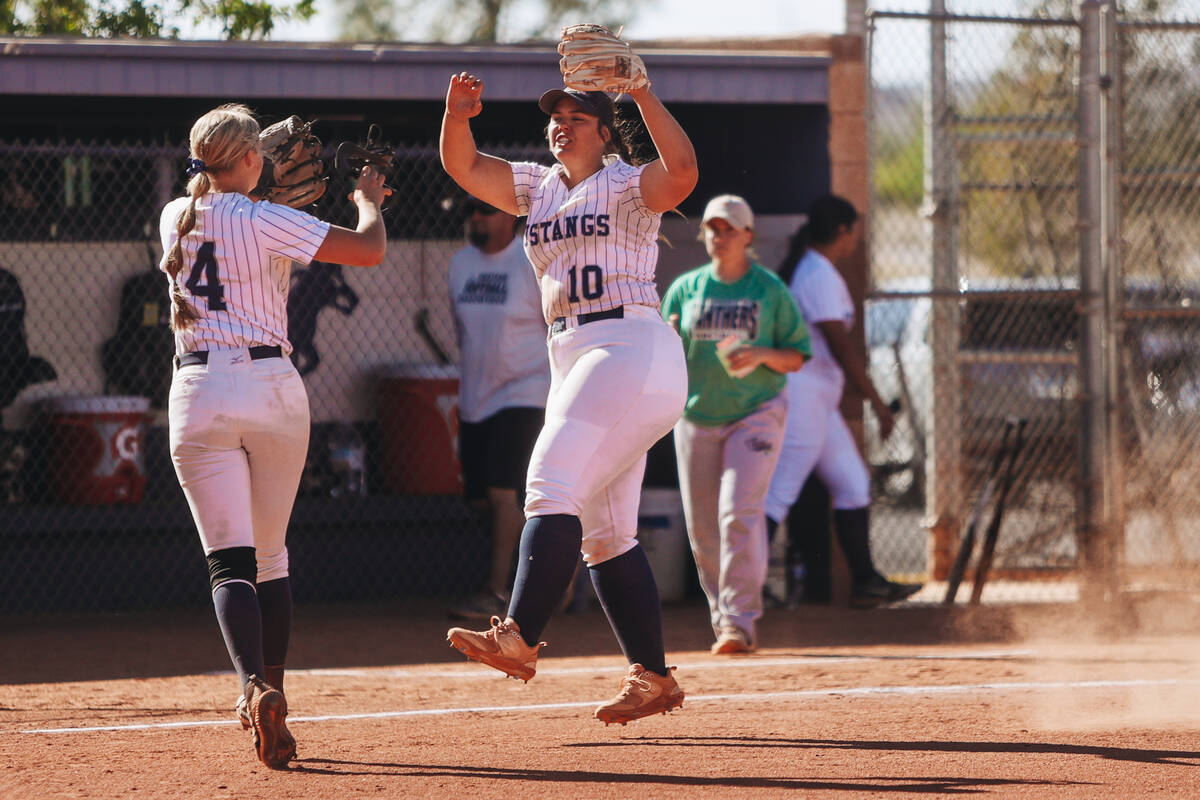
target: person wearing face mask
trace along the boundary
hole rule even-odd
[[[474,596],[449,609],[451,618],[483,621],[506,612],[510,593],[514,553],[524,522],[523,507],[526,472],[536,438],[542,426],[550,380],[545,328],[538,285],[517,233],[523,228],[516,217],[469,195],[461,203],[467,214],[465,232],[468,243],[453,256],[448,266],[448,287],[460,352],[459,427],[458,446],[466,499],[476,511],[487,516],[490,524],[491,554],[487,584]]]
[[[762,593],[769,562],[763,512],[766,493],[779,456],[787,415],[786,374],[800,369],[811,354],[807,328],[794,299],[778,276],[753,260],[754,220],[749,203],[736,195],[719,195],[707,204],[701,224],[703,242],[711,262],[677,277],[664,297],[663,314],[681,333],[688,367],[688,398],[683,415],[673,431],[687,530],[701,585],[707,597],[715,641],[710,650],[715,654],[747,653],[757,648],[756,622],[762,613]]]

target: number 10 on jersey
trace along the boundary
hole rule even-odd
[[[581,300],[579,292],[582,288],[582,298],[589,300],[599,299],[603,294],[603,275],[599,265],[584,265],[581,270],[573,264],[568,271],[569,291],[568,298],[570,302],[575,303]]]

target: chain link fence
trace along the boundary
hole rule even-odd
[[[1121,69],[1116,84],[1121,112],[1116,131],[1120,164],[1118,194],[1121,301],[1115,327],[1120,347],[1120,397],[1124,524],[1119,539],[1123,580],[1135,588],[1184,588],[1195,585],[1200,559],[1197,518],[1200,513],[1200,491],[1194,482],[1200,433],[1200,361],[1196,345],[1200,331],[1200,239],[1194,222],[1200,207],[1200,134],[1195,125],[1200,104],[1200,85],[1196,80],[1200,51],[1200,23],[1160,22],[1133,13],[1118,27],[1117,52]]]
[[[207,595],[205,562],[168,453],[165,407],[173,353],[167,285],[159,263],[158,215],[166,201],[183,193],[185,148],[144,143],[0,142],[0,556],[0,612],[144,607],[203,602]],[[488,571],[488,526],[462,502],[456,455],[457,348],[446,282],[446,264],[463,242],[464,210],[446,201],[455,189],[440,166],[435,142],[399,145],[395,159],[393,207],[385,211],[390,241],[385,264],[368,270],[321,263],[293,269],[288,311],[293,358],[308,388],[314,424],[289,538],[297,600],[332,601],[404,596],[467,594],[483,583]],[[322,202],[322,217],[353,226],[354,211],[346,199],[350,184],[334,180]],[[486,145],[489,152],[527,161],[547,158],[544,143]]]
[[[978,2],[936,12],[875,12],[870,32],[872,204],[870,227],[872,283],[865,312],[871,369],[882,394],[899,398],[904,408],[897,430],[887,442],[868,437],[877,504],[872,536],[894,571],[922,573],[934,582],[925,598],[939,601],[960,538],[980,497],[1001,487],[1006,419],[1025,419],[1025,443],[1016,465],[986,600],[1075,599],[1084,562],[1078,537],[1089,526],[1087,493],[1101,470],[1108,488],[1101,546],[1119,589],[1188,579],[1196,564],[1194,481],[1186,479],[1200,431],[1194,409],[1200,355],[1194,350],[1200,270],[1189,214],[1196,204],[1198,137],[1193,129],[1200,89],[1194,78],[1200,43],[1200,23],[1156,23],[1131,12],[1114,18],[1093,79],[1107,96],[1101,214],[1089,211],[1085,165],[1083,25],[1070,4],[1025,4],[1026,17],[998,17]],[[1090,225],[1106,234],[1099,302],[1090,301],[1081,232]],[[1089,383],[1087,319],[1099,319],[1110,360],[1103,396]],[[1111,445],[1090,469],[1088,398],[1110,407]]]

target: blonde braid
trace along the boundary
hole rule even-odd
[[[204,162],[203,170],[194,175],[187,184],[187,193],[190,199],[177,221],[175,242],[164,259],[164,270],[171,280],[172,319],[171,326],[174,331],[186,329],[200,319],[200,314],[184,295],[177,279],[183,268],[183,237],[195,229],[198,222],[197,200],[213,188],[208,172],[220,172],[232,166],[257,144],[260,128],[250,109],[242,104],[227,104],[210,111],[197,120],[190,132],[191,158]]]
[[[207,175],[200,172],[190,180],[187,186],[189,201],[178,219],[176,230],[177,234],[176,240],[165,259],[164,269],[171,281],[171,302],[172,308],[171,327],[173,331],[179,331],[187,328],[200,319],[200,315],[192,305],[188,303],[177,280],[177,276],[183,267],[183,251],[182,242],[185,235],[194,229],[197,217],[196,208],[196,200],[209,191],[211,185]]]

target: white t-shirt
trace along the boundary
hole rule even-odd
[[[519,213],[528,217],[524,240],[526,253],[541,284],[543,313],[548,324],[558,317],[601,311],[628,304],[659,308],[659,298],[654,278],[658,253],[657,239],[662,215],[648,209],[642,198],[640,182],[645,166],[634,167],[612,155],[608,155],[604,167],[569,190],[563,180],[564,168],[560,163],[550,167],[531,162],[513,162],[514,189]]]
[[[819,380],[840,398],[844,387],[845,377],[840,365],[833,356],[826,339],[816,323],[842,320],[848,332],[853,325],[855,317],[853,302],[843,277],[831,262],[814,249],[808,249],[800,261],[791,279],[790,289],[802,312],[809,329],[813,353],[812,359],[799,371],[790,375]]]
[[[448,283],[461,352],[461,366],[459,414],[465,422],[479,422],[506,407],[545,407],[550,381],[546,333],[537,281],[518,236],[503,251],[489,255],[474,246],[463,247],[450,260]]]
[[[201,317],[192,325],[174,333],[177,354],[202,350],[228,350],[260,345],[278,345],[289,355],[287,304],[292,261],[309,264],[329,232],[330,225],[303,211],[265,201],[256,202],[241,193],[208,193],[196,200],[196,225],[183,239],[183,265],[175,280],[187,302]],[[160,218],[160,238],[166,254],[177,240],[177,221],[190,199],[182,196],[165,205]]]

